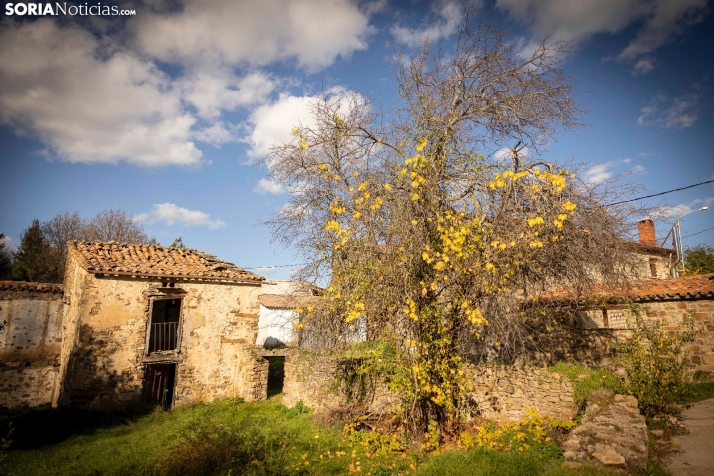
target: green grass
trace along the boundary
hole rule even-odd
[[[355,438],[346,437],[339,429],[328,429],[318,425],[304,407],[289,409],[272,400],[250,403],[228,400],[130,418],[125,415],[107,415],[83,412],[77,413],[45,408],[0,414],[7,418],[12,416],[18,437],[0,473],[11,475],[249,475],[307,475],[370,474],[374,476],[398,474],[435,475],[525,475],[568,476],[577,474],[608,476],[613,473],[586,467],[576,472],[563,466],[559,447],[551,443],[534,446],[524,453],[506,452],[477,448],[426,455],[414,450],[370,456],[371,450]],[[52,426],[64,425],[60,432]]]
[[[692,403],[712,398],[714,398],[714,382],[696,382],[688,385],[688,391],[686,397],[679,403]]]
[[[583,365],[576,365],[559,362],[547,370],[558,373],[567,377],[573,383],[574,389],[574,403],[582,410],[591,393],[600,388],[607,388],[613,390],[618,393],[625,393],[624,384],[621,378],[607,370],[601,369],[595,370]]]

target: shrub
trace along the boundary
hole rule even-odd
[[[628,379],[627,390],[638,399],[641,411],[647,416],[653,416],[659,414],[678,413],[679,407],[675,404],[682,400],[688,393],[686,374],[688,363],[685,345],[693,340],[695,335],[694,324],[690,318],[683,323],[686,330],[673,332],[663,330],[659,321],[646,322],[638,305],[630,305],[631,317],[628,324],[632,331],[632,337],[621,346],[622,359]]]

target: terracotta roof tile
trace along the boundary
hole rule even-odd
[[[602,286],[594,289],[590,297],[610,299],[621,299],[628,298],[638,301],[667,300],[688,299],[714,298],[714,273],[702,275],[676,278],[652,279],[635,283],[628,288],[619,288],[618,290],[606,289]],[[554,290],[543,294],[538,298],[554,301],[573,301],[578,299],[569,296],[563,291]]]
[[[50,283],[43,283],[20,281],[10,281],[4,280],[0,282],[0,292],[5,291],[47,293],[63,293],[64,289],[64,286],[60,284]]]
[[[259,296],[260,304],[268,308],[293,309],[297,307],[310,305],[310,304],[315,302],[318,297],[316,296],[305,295],[301,296],[289,295],[263,294]]]
[[[68,246],[69,254],[75,258],[81,267],[94,274],[123,275],[149,277],[195,279],[230,282],[262,282],[264,278],[206,253],[194,249],[166,247],[156,245],[107,242],[96,242],[69,241]]]

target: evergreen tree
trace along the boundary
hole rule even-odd
[[[5,241],[5,235],[2,233],[0,233],[0,279],[9,279],[11,271],[12,265],[12,256],[10,252],[7,248],[7,245]]]
[[[14,258],[12,268],[12,278],[16,280],[36,281],[39,282],[45,281],[51,277],[50,264],[48,258],[49,247],[43,235],[39,220],[34,218],[31,225],[23,232],[18,250],[14,254]]]

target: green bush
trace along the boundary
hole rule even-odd
[[[684,322],[686,331],[664,331],[658,321],[646,322],[638,305],[630,305],[631,318],[628,323],[632,331],[632,337],[621,346],[622,359],[628,379],[627,390],[638,399],[641,411],[647,416],[676,413],[680,410],[676,403],[686,398],[689,387],[686,381],[688,362],[685,346],[695,338],[694,322],[690,318]]]

